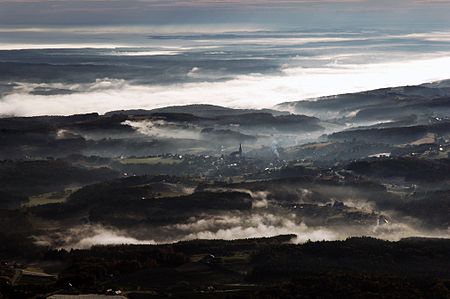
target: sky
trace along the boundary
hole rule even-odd
[[[61,26],[136,25],[173,26],[191,24],[217,24],[227,25],[245,24],[258,25],[263,28],[299,27],[321,28],[325,27],[342,28],[367,27],[412,27],[422,28],[427,27],[440,28],[448,26],[448,13],[450,6],[450,1],[445,0],[286,0],[128,0],[0,0],[0,26],[38,27],[43,26]]]

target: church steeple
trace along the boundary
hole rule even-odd
[[[230,158],[231,157],[236,159],[237,158],[239,159],[243,157],[243,155],[242,144],[239,145],[239,150],[237,151],[235,151],[230,154]]]

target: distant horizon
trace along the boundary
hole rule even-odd
[[[0,50],[0,57],[6,68],[0,80],[0,115],[26,116],[47,115],[64,115],[94,112],[103,113],[115,110],[140,109],[150,109],[168,106],[205,103],[235,108],[272,108],[278,104],[346,93],[359,92],[382,88],[421,84],[450,79],[450,53],[440,50],[450,43],[445,34],[395,37],[392,41],[382,36],[368,39],[357,36],[324,37],[320,36],[267,37],[263,35],[257,38],[241,36],[229,39],[207,40],[198,42],[196,38],[165,40],[157,40],[154,46],[130,48],[63,48],[12,50]],[[271,51],[275,51],[273,55],[267,55],[266,49],[271,48],[270,43],[283,42]],[[34,73],[35,60],[44,64],[38,73]],[[15,64],[19,67],[13,72],[9,66]],[[357,51],[373,48],[362,52]]]
[[[450,20],[447,13],[450,8],[450,0],[403,0],[389,1],[357,0],[200,0],[117,0],[113,1],[55,0],[0,0],[0,115],[27,116],[49,114],[65,115],[93,111],[103,113],[107,111],[134,108],[152,109],[165,106],[206,103],[238,108],[270,108],[279,103],[394,86],[413,85],[450,78]]]

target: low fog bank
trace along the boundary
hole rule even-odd
[[[56,248],[73,249],[85,249],[95,245],[142,244],[164,244],[182,241],[202,239],[211,240],[230,240],[278,236],[279,235],[296,235],[292,242],[296,244],[301,244],[310,241],[323,241],[344,240],[350,237],[368,236],[391,241],[397,241],[404,238],[417,237],[450,238],[450,227],[444,227],[425,225],[422,220],[391,210],[381,210],[376,207],[377,203],[370,198],[373,194],[365,198],[359,190],[346,190],[339,187],[328,187],[324,186],[319,188],[325,194],[333,194],[338,198],[344,197],[342,203],[331,197],[331,201],[324,199],[323,203],[317,202],[315,191],[304,188],[293,188],[286,192],[284,196],[297,195],[297,199],[289,203],[284,202],[271,191],[254,191],[243,188],[210,188],[204,190],[210,192],[241,192],[249,194],[252,200],[250,211],[241,210],[218,212],[201,212],[195,216],[190,216],[186,220],[177,222],[176,218],[169,224],[141,224],[131,227],[117,227],[113,225],[97,223],[92,223],[77,225],[48,234],[34,237],[36,244]],[[326,216],[305,211],[298,211],[313,207],[317,209],[327,209]],[[358,214],[360,220],[352,219]],[[283,187],[277,188],[280,193]],[[286,208],[286,204],[292,208]]]
[[[281,235],[296,235],[292,242],[296,244],[300,244],[310,241],[322,241],[343,240],[351,237],[368,236],[391,241],[396,241],[404,238],[415,237],[449,238],[450,230],[420,228],[414,219],[410,219],[399,222],[390,218],[390,222],[384,218],[380,218],[372,225],[365,226],[353,225],[308,226],[301,219],[294,214],[277,215],[269,212],[258,212],[249,214],[243,213],[230,213],[219,215],[213,215],[193,216],[186,222],[163,226],[143,227],[132,229],[120,229],[99,224],[89,224],[76,226],[72,228],[47,235],[34,237],[36,244],[55,248],[76,249],[85,249],[97,245],[142,244],[164,244],[197,239],[218,240],[229,240],[253,238],[270,237]]]
[[[64,43],[56,48],[38,49],[9,50],[0,51],[0,115],[30,116],[37,115],[65,115],[94,112],[103,113],[114,110],[129,109],[151,109],[165,106],[206,103],[238,108],[269,108],[279,103],[394,86],[417,84],[450,78],[449,37],[449,32],[406,33],[389,31],[333,32],[313,31],[251,31],[194,34],[190,33],[142,35],[138,46],[134,43],[127,47],[99,46],[97,40],[92,48]],[[13,30],[10,34],[19,34],[20,30]],[[129,35],[119,35],[128,41]],[[43,33],[38,29],[33,34]]]
[[[254,181],[249,180],[233,183],[200,181],[191,177],[184,178],[165,176],[124,178],[89,186],[73,193],[65,204],[40,206],[30,210],[37,217],[45,217],[61,222],[60,227],[41,234],[34,234],[35,244],[58,248],[88,248],[94,245],[125,244],[160,244],[199,239],[215,239],[230,240],[295,234],[294,243],[304,243],[308,241],[341,240],[357,236],[367,236],[393,241],[411,237],[427,237],[450,238],[449,216],[443,211],[448,194],[446,181],[416,185],[405,182],[403,186],[386,184],[366,179],[347,172],[342,174],[336,173],[331,177],[329,173],[316,174],[312,169],[301,176],[296,167],[296,176],[290,178]],[[66,216],[62,217],[54,213],[61,213]]]
[[[25,81],[5,82],[7,90],[0,95],[0,115],[11,116],[64,115],[94,112],[103,113],[114,110],[129,109],[152,109],[166,106],[207,103],[237,108],[270,108],[281,102],[294,101],[346,93],[357,92],[386,87],[418,84],[450,78],[450,59],[446,54],[442,56],[424,59],[420,58],[415,60],[362,65],[354,64],[342,65],[328,65],[321,67],[299,67],[294,64],[286,65],[277,72],[238,74],[231,74],[228,78],[215,81],[199,80],[195,82],[186,81],[175,84],[142,84],[129,79],[109,77],[94,78],[91,82],[82,83],[56,82],[33,83]],[[189,77],[194,70],[197,75],[203,71],[195,66],[185,74]]]

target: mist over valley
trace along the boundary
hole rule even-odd
[[[197,1],[159,0],[27,1],[0,1],[0,299],[145,298],[450,298],[450,32],[448,1],[272,1]]]

